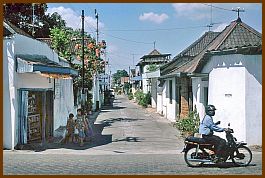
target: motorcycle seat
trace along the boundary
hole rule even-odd
[[[187,143],[194,144],[207,145],[211,145],[213,144],[206,143],[205,139],[191,136],[190,136],[186,138],[185,141]]]

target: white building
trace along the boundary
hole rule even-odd
[[[157,104],[158,106],[157,111],[164,115],[168,119],[173,122],[181,118],[188,116],[189,111],[193,110],[193,99],[191,81],[190,77],[184,72],[192,66],[192,61],[197,58],[207,50],[207,46],[218,36],[219,32],[213,32],[209,31],[204,34],[197,40],[181,52],[181,53],[174,57],[172,61],[160,67],[161,75],[159,78],[160,84],[159,90],[162,91],[159,94],[161,99],[157,100],[162,104]]]
[[[65,126],[69,112],[75,113],[73,94],[73,87],[72,76],[77,75],[77,71],[70,68],[68,63],[57,55],[46,43],[38,41],[8,22],[4,22],[3,58],[4,97],[3,132],[3,147],[7,149],[14,149],[16,145],[37,142],[44,142],[54,135],[54,131],[60,126]]]
[[[234,135],[240,141],[245,141],[249,144],[262,144],[262,36],[261,34],[238,19],[230,24],[216,39],[214,43],[209,47],[208,51],[200,61],[196,68],[195,73],[204,73],[209,74],[208,81],[202,81],[202,78],[193,78],[192,83],[194,91],[194,105],[201,105],[200,95],[208,93],[208,101],[207,103],[215,105],[217,109],[216,113],[215,120],[221,120],[221,127],[227,127],[228,122],[235,131]],[[204,108],[202,107],[199,113],[203,113]],[[220,134],[220,136],[224,136],[224,134]]]
[[[204,116],[204,109],[207,104],[212,104],[216,106],[217,110],[213,120],[221,120],[221,127],[226,127],[230,123],[235,132],[234,135],[241,141],[245,141],[250,145],[262,143],[262,53],[262,38],[261,34],[241,21],[239,18],[226,27],[221,33],[208,42],[204,48],[193,57],[187,55],[186,58],[182,57],[181,60],[175,60],[173,66],[168,65],[164,67],[165,74],[162,73],[161,78],[165,78],[165,87],[171,87],[166,83],[172,80],[172,90],[174,94],[174,87],[176,92],[175,98],[178,98],[177,93],[181,97],[179,103],[177,99],[175,100],[176,106],[176,111],[178,108],[177,104],[180,103],[180,116],[183,109],[183,105],[192,111],[196,107],[202,120]],[[199,47],[201,39],[199,39],[190,48]],[[177,112],[170,111],[173,118]],[[219,133],[220,136],[225,137],[225,134]],[[164,93],[170,93],[169,89]],[[174,84],[174,77],[176,82]],[[183,103],[184,100],[187,104]]]
[[[155,49],[147,55],[144,55],[144,56],[139,59],[141,59],[136,66],[139,66],[139,69],[142,80],[141,88],[144,94],[145,93],[151,92],[151,80],[147,77],[146,73],[150,72],[150,66],[157,67],[157,68],[161,65],[166,63],[170,61],[170,55],[172,54],[162,54]]]

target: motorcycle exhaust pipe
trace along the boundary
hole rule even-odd
[[[213,162],[211,160],[199,159],[188,159],[189,161],[194,162]]]

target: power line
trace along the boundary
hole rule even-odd
[[[182,27],[166,28],[150,29],[118,29],[102,30],[103,31],[129,31],[127,32],[132,31],[136,31],[134,32],[139,31],[139,32],[146,31],[166,31],[175,30],[188,29],[203,28],[207,26],[204,25],[200,25],[202,26],[198,26]]]
[[[104,34],[113,38],[119,39],[125,41],[131,42],[144,44],[148,44],[149,45],[154,43],[152,42],[144,42],[136,41],[132,40],[119,37],[115,36],[105,33],[100,32],[102,33],[100,34]]]
[[[233,11],[230,9],[228,9],[216,6],[209,4],[201,3],[204,5],[216,8],[217,9],[225,10],[226,11]]]

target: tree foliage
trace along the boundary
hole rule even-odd
[[[47,7],[46,3],[6,3],[8,4],[4,4],[4,18],[22,30],[31,35],[33,34],[34,37],[39,38],[48,38],[50,34],[50,29],[56,27],[61,28],[65,27],[66,23],[65,22],[58,13],[49,14],[45,14],[46,10],[47,12]],[[33,29],[33,24],[34,26],[34,32]],[[34,13],[33,11],[34,8]],[[33,21],[34,18],[34,23]]]
[[[159,67],[155,64],[152,64],[148,66],[147,69],[149,72],[152,72],[157,70],[158,68]]]
[[[72,56],[76,57],[81,63],[82,59],[82,37],[80,29],[74,30],[71,28],[61,28],[54,27],[56,28],[51,29],[51,34],[50,36],[52,40],[52,47],[57,50],[60,56],[66,59],[71,63],[73,67],[79,71],[79,76],[74,79],[74,88],[78,88],[82,86],[82,64],[74,64]],[[84,81],[84,87],[91,90],[93,81],[93,75],[97,73],[101,73],[104,71],[105,63],[100,57],[100,53],[102,55],[106,46],[105,40],[97,44],[96,43],[95,39],[91,38],[90,34],[85,33],[84,36],[85,41],[84,44],[84,67],[85,71],[84,76],[85,80]]]
[[[129,76],[126,70],[117,70],[117,72],[113,74],[113,76],[112,77],[115,84],[120,84],[120,81],[121,77],[128,77]]]

